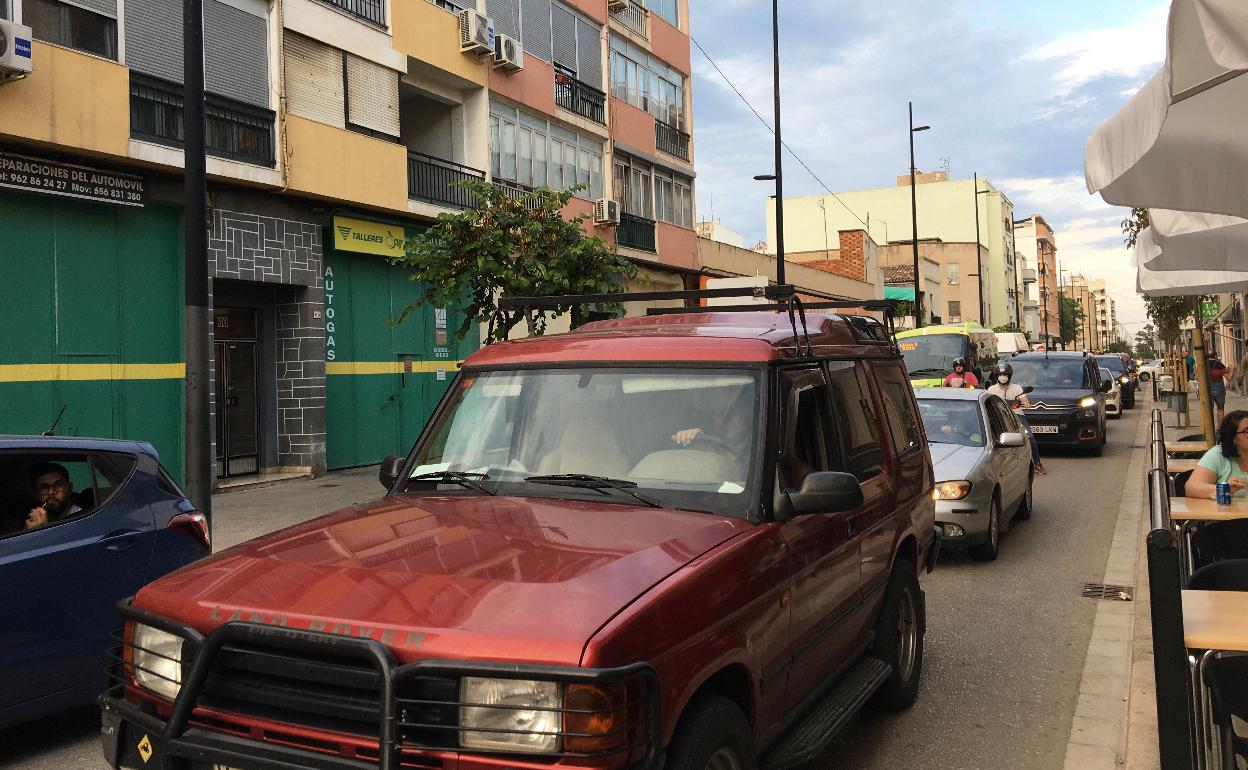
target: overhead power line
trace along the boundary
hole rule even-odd
[[[748,109],[753,113],[769,132],[774,135],[774,129],[768,122],[752,105],[721,68],[696,39],[690,36],[690,40],[698,50]],[[781,145],[806,171],[819,185],[863,225],[869,231],[869,225],[831,189],[787,143],[782,140]]]

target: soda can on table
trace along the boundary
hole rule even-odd
[[[1232,497],[1231,491],[1229,483],[1217,483],[1215,487],[1216,504],[1221,505],[1230,505]]]

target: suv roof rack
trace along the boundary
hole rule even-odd
[[[897,307],[895,301],[883,299],[802,302],[795,287],[789,283],[768,286],[689,290],[525,297],[506,297],[499,299],[499,310],[537,310],[561,308],[574,305],[675,300],[695,300],[736,297],[773,300],[775,304],[753,304],[655,308],[647,308],[647,315],[669,315],[695,313],[771,312],[788,312],[799,354],[814,355],[806,323],[805,310],[840,309],[859,309],[884,313],[884,323],[869,316],[851,315],[843,316],[857,340],[862,343],[887,344],[900,355],[894,339],[895,329],[893,321]],[[797,329],[800,320],[801,334]]]

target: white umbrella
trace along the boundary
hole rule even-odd
[[[1248,220],[1225,215],[1152,209],[1150,213],[1150,227],[1145,231],[1149,238],[1137,240],[1137,248],[1134,256],[1136,264],[1145,266],[1152,271],[1213,271],[1218,272],[1248,270]]]
[[[1204,247],[1211,241],[1248,243],[1248,223],[1241,222],[1222,228],[1211,228],[1168,236],[1152,226],[1140,232],[1132,256],[1132,263],[1137,269],[1137,291],[1148,296],[1184,296],[1248,290],[1248,263],[1244,263],[1242,247],[1236,251],[1246,269],[1235,269],[1229,249],[1221,266],[1211,261],[1198,264],[1189,264],[1205,253]],[[1228,232],[1237,233],[1227,237]]]
[[[1085,156],[1085,175],[1089,193],[1100,192],[1106,202],[1119,205],[1248,216],[1248,77],[1242,77],[1248,70],[1248,3],[1243,0],[1172,0],[1167,29],[1167,58],[1161,70],[1118,112],[1096,129],[1088,141]]]

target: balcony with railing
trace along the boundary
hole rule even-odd
[[[329,5],[340,9],[354,16],[382,27],[386,27],[386,17],[384,0],[321,0]]]
[[[205,125],[207,153],[212,156],[270,167],[275,165],[273,130],[275,115],[274,111],[208,93],[205,102]],[[185,139],[183,117],[183,87],[179,84],[130,72],[130,121],[132,138],[182,149]]]
[[[689,161],[689,149],[690,135],[679,130],[656,118],[656,146],[658,150],[685,161]]]
[[[647,218],[627,213],[621,213],[621,219],[617,232],[618,245],[651,252],[657,252],[655,232],[656,222]]]
[[[1025,283],[1035,283],[1037,279],[1037,273],[1035,269],[1029,268],[1022,269],[1022,281]]]
[[[564,109],[606,126],[605,106],[606,102],[606,93],[575,78],[571,72],[555,64],[554,83],[556,105]]]
[[[458,184],[463,180],[484,180],[485,172],[420,152],[408,151],[408,186],[409,198],[461,209],[473,208],[478,204],[475,195]]]
[[[541,200],[531,194],[536,191],[532,187],[508,180],[496,180],[492,182],[494,187],[502,192],[505,196],[518,201],[523,201],[526,209],[533,210],[541,207]]]
[[[611,15],[618,20],[626,27],[648,39],[649,35],[649,12],[643,4],[632,0],[619,0],[619,2],[611,2]]]

